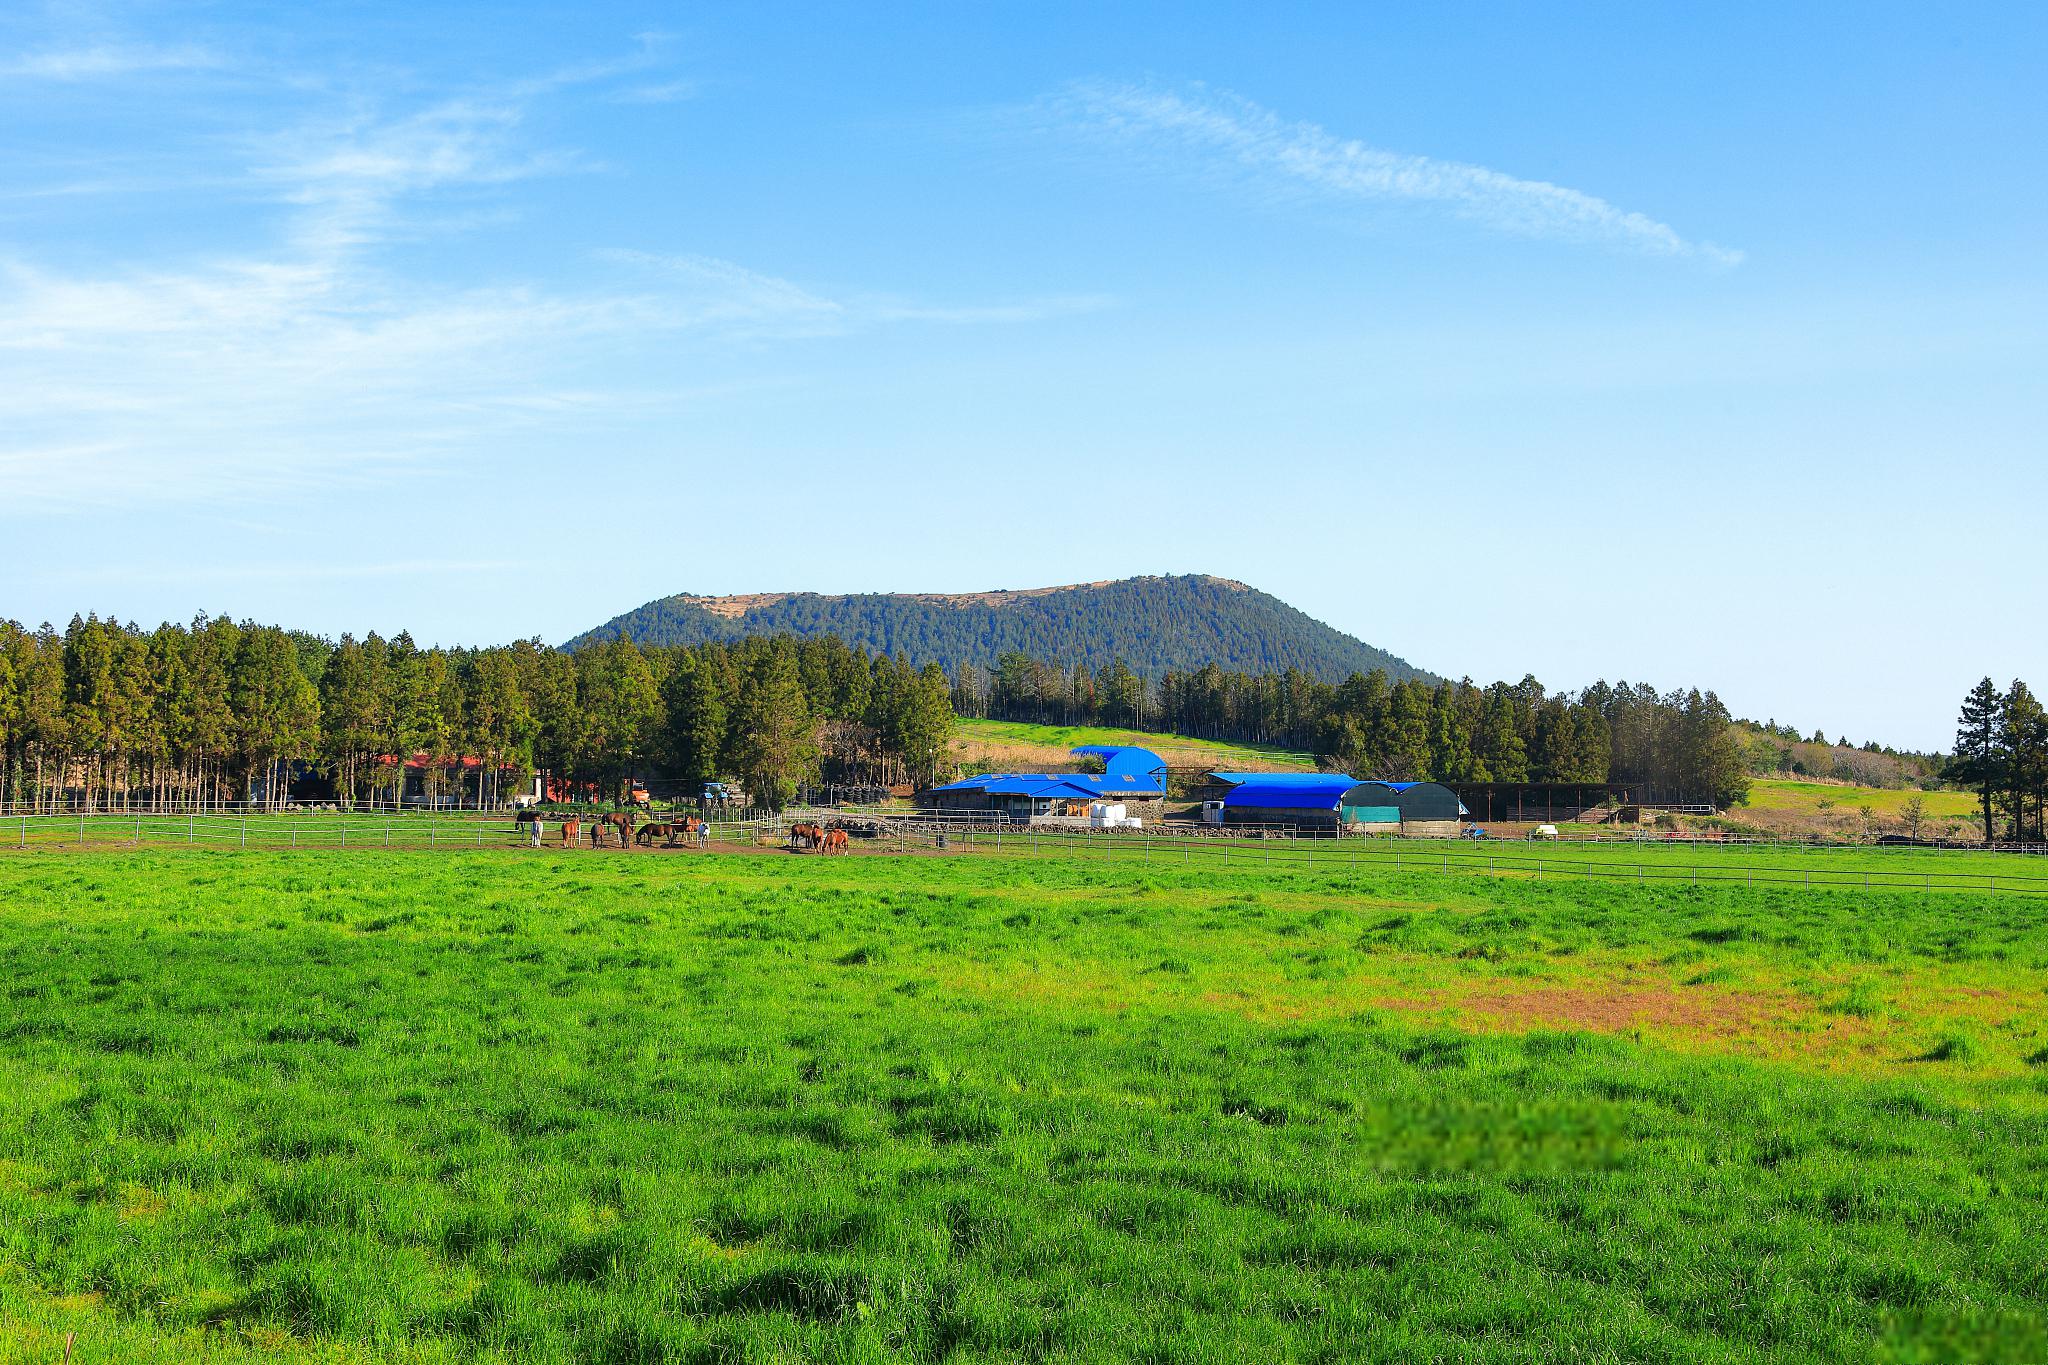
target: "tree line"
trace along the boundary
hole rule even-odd
[[[2048,711],[2024,681],[2015,679],[2003,693],[1987,675],[1966,695],[1959,714],[1955,750],[1946,774],[1950,780],[1977,792],[1985,842],[1997,839],[2001,824],[2005,837],[2019,842],[2044,841],[2044,810],[2048,810]]]
[[[656,767],[687,784],[735,777],[758,802],[780,806],[813,777],[882,784],[931,781],[943,762],[953,716],[943,671],[852,649],[836,640],[759,637],[687,647],[641,647],[619,639],[569,653],[531,641],[480,649],[420,647],[407,634],[331,640],[278,627],[205,615],[152,629],[76,617],[63,632],[0,620],[0,799],[41,810],[81,800],[89,807],[284,800],[285,776],[319,775],[346,801],[392,800],[417,755],[428,799],[494,804],[542,770],[564,788],[612,800],[630,777]]]
[[[1688,688],[1663,693],[1646,684],[1599,682],[1575,694],[1549,692],[1532,676],[1515,683],[1395,681],[1381,668],[1329,685],[1298,671],[1244,674],[1209,665],[1190,671],[1167,671],[1151,684],[1119,660],[1096,667],[1051,665],[1021,653],[1008,653],[988,669],[966,664],[953,673],[952,707],[964,715],[1043,723],[1104,725],[1312,751],[1323,766],[1365,778],[1476,783],[1566,782],[1634,784],[1647,796],[1734,805],[1748,794],[1748,758],[1727,709],[1713,692]]]
[[[1061,667],[1012,651],[987,669],[964,663],[953,673],[852,647],[835,637],[752,636],[690,645],[645,646],[617,637],[571,651],[527,641],[489,648],[419,647],[408,634],[327,639],[270,625],[206,616],[149,631],[87,615],[59,632],[0,621],[0,798],[39,809],[80,797],[88,805],[283,801],[287,777],[320,776],[340,801],[391,801],[415,757],[426,800],[493,805],[543,771],[563,790],[611,800],[630,778],[657,769],[683,785],[735,778],[758,803],[778,807],[811,779],[882,785],[934,782],[943,776],[954,715],[1147,729],[1311,751],[1328,768],[1391,781],[1630,783],[1646,797],[1738,803],[1746,792],[1745,751],[1714,693],[1599,683],[1576,694],[1552,693],[1530,676],[1518,683],[1426,682],[1376,669],[1327,685],[1298,670],[1234,673],[1212,664],[1147,680],[1122,661]]]

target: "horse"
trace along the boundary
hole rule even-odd
[[[820,841],[822,846],[820,852],[827,855],[834,853],[844,854],[848,853],[848,837],[844,829],[833,829],[822,833]]]
[[[791,826],[789,832],[789,841],[792,847],[801,847],[816,850],[823,840],[824,832],[816,823],[802,822]]]
[[[564,847],[580,845],[581,839],[581,821],[569,817],[562,822],[561,831],[561,842]]]
[[[610,827],[616,830],[620,847],[624,848],[633,840],[637,814],[631,810],[620,812],[607,812],[597,817],[595,833],[606,827]]]

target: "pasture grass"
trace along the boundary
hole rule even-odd
[[[1976,794],[1965,791],[1923,791],[1916,789],[1890,789],[1784,779],[1758,778],[1751,781],[1749,797],[1742,810],[1755,813],[1821,814],[1825,809],[1853,815],[1866,806],[1885,819],[1900,817],[1906,804],[1916,796],[1922,800],[1924,817],[1928,821],[1959,819],[1967,822],[1981,818]]]
[[[2037,897],[1460,878],[1406,871],[1013,857],[920,858],[189,850],[0,856],[0,1362],[54,1360],[73,1331],[79,1360],[317,1361],[1106,1360],[2039,1360],[2048,1356],[2048,934]]]
[[[1312,753],[1273,746],[1095,726],[1059,726],[957,717],[952,748],[955,760],[965,763],[991,762],[996,766],[1071,767],[1070,749],[1080,745],[1116,745],[1145,747],[1161,755],[1169,764],[1228,768],[1239,765],[1254,770],[1314,769],[1315,763]]]

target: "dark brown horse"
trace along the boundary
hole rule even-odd
[[[825,832],[818,824],[807,822],[792,824],[789,831],[790,846],[815,850],[819,847]]]
[[[619,846],[623,849],[633,842],[637,813],[631,810],[620,812],[608,812],[598,816],[593,831],[594,837],[608,828],[615,831]]]

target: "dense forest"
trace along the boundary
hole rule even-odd
[[[1278,673],[1293,670],[1330,684],[1380,668],[1393,680],[1434,679],[1403,660],[1323,624],[1270,595],[1221,578],[1190,576],[1139,578],[1045,590],[962,595],[884,594],[834,596],[800,593],[766,597],[740,615],[711,610],[692,597],[669,597],[649,603],[569,642],[567,649],[620,637],[651,645],[686,645],[758,635],[835,636],[858,650],[937,663],[949,672],[964,665],[988,668],[1011,652],[1093,671],[1118,661],[1147,681],[1210,664],[1239,673]]]
[[[1106,725],[1279,746],[1313,752],[1323,766],[1365,778],[1401,780],[1423,777],[1453,783],[1616,782],[1636,784],[1647,795],[1727,806],[1741,802],[1748,788],[1747,763],[1726,709],[1713,693],[1691,689],[1662,693],[1646,685],[1597,683],[1575,695],[1549,692],[1531,676],[1517,683],[1425,682],[1371,670],[1331,686],[1298,671],[1258,674],[1233,673],[1209,664],[1187,672],[1170,671],[1151,684],[1118,661],[1098,669],[1055,667],[1014,652],[1001,657],[991,670],[966,665],[953,672],[953,706],[960,714],[1047,723]]]
[[[2009,839],[2037,843],[2048,839],[2048,710],[2024,681],[2015,679],[2003,693],[1988,676],[1967,694],[1959,714],[1955,751],[1948,773],[1951,780],[1977,792],[1985,842],[1991,842],[2001,832]]]
[[[868,782],[929,781],[943,760],[952,719],[943,673],[850,649],[837,641],[763,638],[685,648],[644,648],[616,641],[571,653],[528,642],[483,649],[419,648],[407,635],[331,641],[270,626],[201,616],[188,627],[166,624],[151,632],[86,617],[61,633],[0,621],[0,797],[35,810],[78,798],[89,806],[237,802],[259,792],[273,805],[284,798],[274,773],[315,769],[349,802],[392,799],[407,759],[423,754],[428,800],[491,805],[538,770],[599,797],[616,797],[627,777],[656,766],[685,782],[732,776],[759,798],[778,805],[815,773]]]
[[[1329,685],[1298,670],[1242,674],[1210,664],[1148,680],[1118,659],[1093,670],[1006,653],[991,670],[964,663],[952,674],[854,648],[835,638],[755,637],[685,646],[642,646],[617,638],[568,652],[529,641],[482,649],[419,648],[406,634],[332,640],[255,623],[204,617],[147,631],[86,616],[60,632],[0,622],[0,797],[35,809],[80,798],[90,806],[283,799],[282,775],[321,774],[342,801],[391,800],[415,757],[431,800],[492,805],[540,771],[595,796],[616,796],[627,778],[657,770],[682,785],[732,777],[764,804],[779,805],[810,779],[880,784],[927,783],[943,775],[954,714],[1152,729],[1311,750],[1326,767],[1368,777],[1464,782],[1628,782],[1663,798],[1735,804],[1746,791],[1742,745],[1714,693],[1599,683],[1575,695],[1548,692],[1538,683],[1425,682],[1375,669]]]

